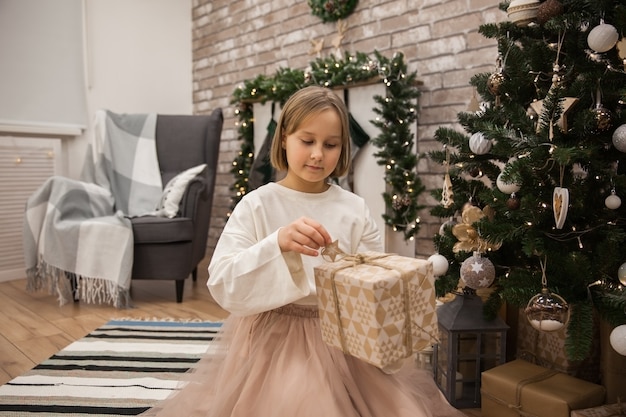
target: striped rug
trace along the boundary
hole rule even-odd
[[[0,416],[130,416],[137,415],[150,408],[174,390],[181,375],[194,365],[209,348],[214,336],[221,324],[208,322],[143,321],[111,321],[83,338],[71,344],[24,375],[17,377],[0,387]]]

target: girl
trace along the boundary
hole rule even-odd
[[[232,315],[224,322],[219,352],[200,362],[191,383],[169,402],[175,416],[252,417],[386,417],[459,416],[465,415],[449,405],[432,380],[432,375],[408,363],[400,372],[389,375],[375,367],[325,344],[321,338],[313,267],[323,261],[319,249],[337,239],[343,252],[383,251],[378,230],[362,198],[329,182],[329,177],[339,177],[346,173],[350,160],[348,114],[343,102],[329,89],[317,86],[300,89],[285,104],[278,122],[271,150],[271,165],[287,174],[280,181],[262,186],[246,195],[236,206],[223,231],[209,265],[209,290],[216,301]],[[196,413],[180,407],[190,406]]]

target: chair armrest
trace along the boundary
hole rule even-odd
[[[197,215],[203,211],[203,201],[205,204],[208,199],[207,186],[207,181],[202,175],[198,175],[189,182],[181,200],[179,212],[180,216],[190,218],[195,220]]]

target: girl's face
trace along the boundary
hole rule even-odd
[[[332,109],[327,109],[311,116],[304,120],[292,134],[284,136],[282,142],[283,149],[285,149],[288,168],[286,176],[281,182],[285,186],[303,192],[317,193],[325,191],[328,187],[326,180],[334,170],[341,156],[342,144],[342,127],[339,115]]]

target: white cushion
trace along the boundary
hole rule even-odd
[[[156,216],[172,218],[178,214],[180,202],[189,182],[206,168],[206,164],[202,164],[188,169],[178,174],[168,182],[164,188],[159,204],[155,213]]]

